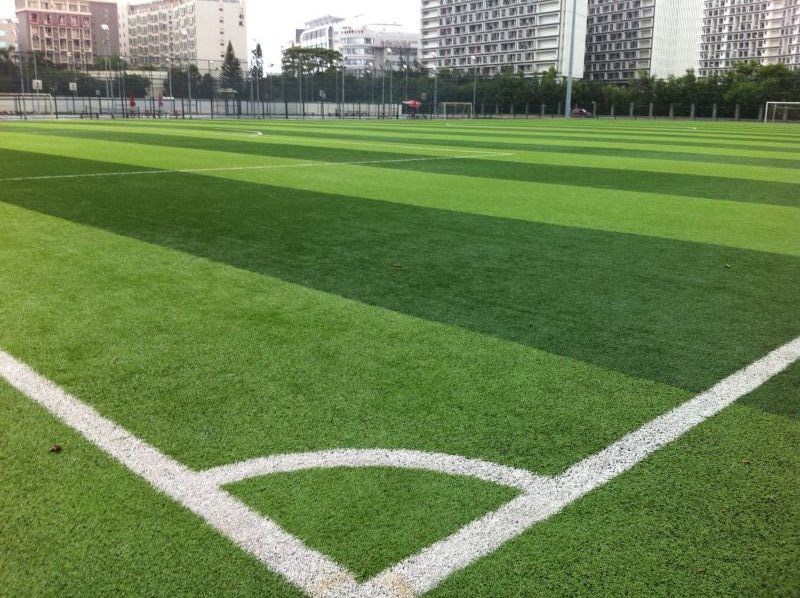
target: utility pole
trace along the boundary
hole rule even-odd
[[[477,63],[477,56],[471,56],[471,60],[473,64],[474,75],[473,88],[473,107],[472,105],[473,118],[477,118],[477,113],[476,109],[477,101],[477,80],[478,76]]]
[[[577,0],[573,0],[572,5],[571,40],[570,38],[568,72],[567,79],[565,105],[565,117],[568,118],[571,116],[572,96],[573,61],[574,57],[575,39],[577,16]]]

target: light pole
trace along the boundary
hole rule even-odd
[[[268,78],[268,90],[267,111],[267,115],[271,117],[272,106],[271,105],[273,101],[273,94],[272,87],[273,83],[272,70],[275,65],[273,64],[269,64],[268,67],[270,70]]]
[[[386,105],[385,100],[385,74],[386,70],[385,68],[386,64],[384,59],[384,61],[381,72],[381,113],[385,118],[385,109]]]
[[[385,62],[388,62],[390,76],[389,83],[389,88],[390,98],[389,103],[391,107],[391,110],[394,110],[393,97],[393,68],[390,62],[385,60]],[[392,48],[387,48],[384,53],[391,56],[392,52]]]
[[[25,103],[25,92],[24,79],[22,65],[22,56],[18,51],[16,54],[19,71],[20,87],[19,107],[20,109],[20,120],[24,119],[27,120],[27,109]]]
[[[577,17],[577,0],[573,0],[572,5],[571,40],[570,38],[569,57],[568,69],[565,104],[565,117],[568,118],[571,116],[572,92],[573,63],[575,43],[575,37]]]
[[[109,85],[110,84],[109,65],[109,55],[110,51],[109,34],[109,28],[108,24],[101,24],[101,29],[105,34],[104,46],[105,44],[105,56],[106,86],[106,97],[110,97],[111,93]]]
[[[192,110],[192,96],[191,73],[191,61],[189,59],[187,69],[187,85],[189,106],[190,118],[191,120],[193,111]],[[183,28],[180,32],[182,36],[186,39],[188,39],[188,30]],[[189,56],[188,47],[187,43],[187,56]]]
[[[473,118],[477,118],[476,106],[477,104],[477,80],[478,76],[477,63],[477,56],[471,56],[470,59],[473,65],[474,74],[473,87],[473,105],[472,110],[473,114]]]
[[[77,81],[69,83],[72,89],[73,109],[73,115],[76,111],[76,101],[77,85]],[[74,73],[72,67],[72,52],[67,52],[68,65],[68,69],[74,78]]]
[[[436,118],[438,115],[438,69],[436,65],[430,67],[434,74],[434,81],[433,104],[433,113]]]

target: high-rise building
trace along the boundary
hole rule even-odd
[[[800,68],[800,2],[796,0],[705,0],[699,75],[706,76],[722,73],[733,68],[736,63],[754,60],[762,64],[782,63],[793,68]]]
[[[589,0],[587,24],[585,67],[585,79],[595,81],[625,82],[636,78],[640,73],[665,78],[670,75],[682,75],[687,69],[696,69],[699,61],[703,9],[701,0]]]
[[[346,19],[332,16],[326,16],[306,23],[297,38],[299,46],[309,48],[323,48],[339,51],[342,55],[345,68],[354,72],[364,72],[374,69],[399,70],[405,65],[414,66],[419,64],[420,38],[419,34],[401,32],[398,25],[373,25],[350,22]]]
[[[528,75],[535,75],[554,67],[561,75],[567,75],[572,34],[572,0],[422,0],[422,61],[426,66],[459,70],[470,70],[474,67],[484,74],[493,75],[508,69]],[[578,0],[573,58],[573,77],[583,77],[587,0]]]
[[[769,64],[782,63],[793,69],[800,69],[800,0],[772,0],[767,24],[766,43],[764,51],[764,63]]]
[[[244,62],[248,59],[245,0],[156,0],[156,1],[122,6],[119,13],[121,54],[134,66],[154,65],[163,67],[170,63],[184,63],[189,62],[216,69],[224,58],[228,43],[232,43],[236,56]]]
[[[0,19],[0,49],[17,48],[17,29],[16,22],[10,19]]]
[[[89,68],[101,55],[118,53],[117,20],[117,9],[116,2],[99,2],[83,0],[16,0],[17,36],[19,50],[25,52],[34,51],[40,53],[47,59],[57,64],[67,65],[77,69]]]
[[[118,7],[116,1],[90,1],[89,6],[91,15],[92,31],[92,35],[95,46],[95,52],[97,56],[107,56],[118,55],[120,51],[119,29],[118,22]]]

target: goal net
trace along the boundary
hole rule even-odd
[[[439,115],[445,119],[452,118],[471,118],[473,114],[473,107],[472,103],[466,102],[441,102],[439,105]]]
[[[0,116],[21,115],[52,115],[54,111],[53,97],[48,94],[14,94],[4,93],[0,95]]]
[[[800,122],[800,102],[767,102],[765,114],[765,122]]]

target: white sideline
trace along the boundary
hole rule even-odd
[[[311,596],[330,597],[399,598],[424,594],[458,570],[491,553],[538,522],[547,519],[582,496],[620,475],[653,453],[759,387],[800,359],[800,336],[680,406],[650,422],[605,449],[575,465],[555,478],[545,478],[526,471],[464,457],[405,450],[363,450],[349,449],[267,457],[196,472],[171,459],[72,396],[7,353],[0,349],[0,376],[19,391],[36,402],[157,489],[186,507],[257,559]],[[258,476],[314,468],[379,466],[429,470],[472,477],[517,488],[523,493],[512,501],[361,584],[348,571],[228,494],[220,486]]]
[[[158,170],[124,171],[96,173],[85,173],[58,175],[47,175],[23,177],[0,178],[0,182],[11,182],[65,179],[90,178],[144,175],[161,175],[165,174],[248,171],[294,168],[384,164],[429,161],[435,161],[505,157],[515,155],[511,153],[488,153],[479,155],[469,155],[428,157],[340,162],[307,162],[291,164],[198,168],[190,169]]]

